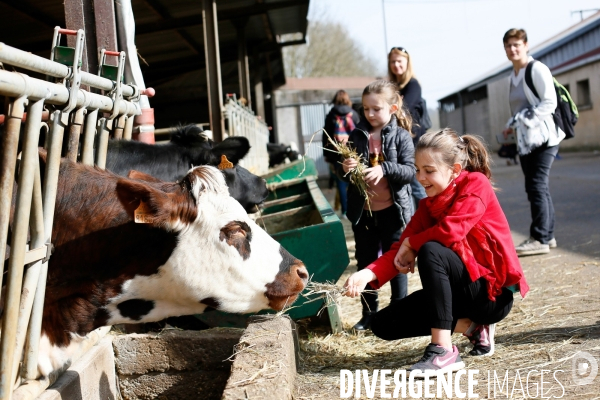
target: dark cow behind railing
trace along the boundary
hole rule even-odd
[[[38,367],[41,374],[45,376],[69,363],[69,356],[86,334],[101,326],[156,321],[167,317],[202,313],[208,307],[228,312],[245,313],[269,308],[279,310],[292,304],[307,283],[308,273],[303,263],[291,255],[249,218],[244,208],[228,194],[223,174],[211,166],[195,167],[177,183],[167,183],[133,170],[127,179],[108,171],[63,160],[60,167],[52,242],[55,250],[49,262]],[[41,169],[45,168],[45,152],[40,150]]]
[[[221,162],[221,156],[225,155],[235,167],[222,170],[230,195],[240,202],[247,212],[257,212],[257,207],[268,197],[268,190],[264,179],[249,172],[237,163],[250,151],[250,143],[246,137],[230,137],[221,142],[216,144],[205,136],[201,128],[193,125],[174,127],[170,142],[163,145],[151,145],[135,141],[110,140],[108,144],[106,164],[107,169],[125,177],[131,170],[138,170],[167,182],[181,180],[192,166],[205,165],[218,166]]]
[[[269,167],[274,167],[280,164],[285,163],[288,159],[289,162],[298,160],[300,157],[299,153],[293,149],[291,145],[268,143],[267,145],[267,149],[269,157]]]

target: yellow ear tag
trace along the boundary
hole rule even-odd
[[[134,219],[135,223],[152,224],[153,222],[153,218],[152,211],[148,205],[142,201],[140,201],[140,205],[138,207],[134,212]]]
[[[227,159],[226,155],[221,155],[221,162],[218,166],[218,169],[221,170],[225,169],[232,168],[234,167],[233,163],[232,163]]]

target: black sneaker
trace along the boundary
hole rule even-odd
[[[452,352],[439,345],[433,344],[429,344],[426,348],[424,355],[418,362],[408,369],[408,372],[416,371],[413,376],[421,378],[435,376],[451,371],[456,371],[464,368],[465,365],[461,358],[458,350],[456,346],[453,346],[453,350]]]
[[[464,334],[474,346],[475,347],[468,353],[473,356],[482,356],[486,357],[494,354],[495,348],[494,336],[495,332],[495,324],[491,324],[489,325],[476,325],[470,334]]]

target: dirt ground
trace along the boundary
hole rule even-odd
[[[552,166],[551,189],[556,211],[556,236],[559,247],[544,255],[519,258],[531,288],[525,300],[515,294],[515,303],[509,316],[497,325],[495,354],[491,357],[473,357],[468,355],[471,346],[461,334],[455,334],[452,339],[458,347],[468,370],[478,370],[475,392],[479,398],[533,398],[600,399],[600,375],[589,384],[578,385],[576,380],[590,376],[600,360],[600,214],[600,153],[566,153]],[[301,362],[297,378],[296,399],[340,399],[340,370],[375,369],[405,370],[422,356],[429,337],[387,342],[374,337],[370,332],[356,334],[350,327],[360,319],[361,307],[358,299],[342,298],[341,308],[345,331],[332,336],[327,328],[301,320]],[[523,177],[520,166],[507,166],[504,160],[495,159],[494,180],[500,189],[498,196],[511,226],[516,245],[529,236],[529,204],[524,190]],[[349,221],[343,220],[351,263],[338,282],[340,286],[356,268],[352,230]],[[389,284],[380,290],[380,307],[387,306],[390,294]],[[409,277],[409,293],[421,287],[417,272]],[[323,191],[330,200],[334,193],[324,183]],[[382,398],[378,387],[373,398]],[[583,359],[580,352],[586,352],[591,359]],[[367,398],[363,385],[362,398]],[[392,394],[393,382],[387,393]]]

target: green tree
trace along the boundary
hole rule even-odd
[[[364,54],[362,50],[349,35],[347,30],[340,24],[331,22],[315,21],[310,21],[307,34],[307,44],[284,47],[283,52],[286,77],[308,77],[355,76],[377,76],[378,72],[375,62]],[[298,38],[291,35],[283,39],[293,40]]]

